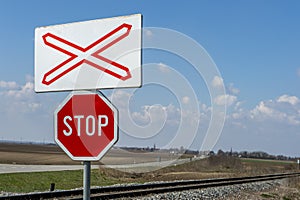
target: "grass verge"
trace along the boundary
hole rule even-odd
[[[60,190],[78,188],[82,187],[83,181],[83,170],[75,170],[73,171],[66,171],[44,172],[21,173],[5,174],[0,174],[0,191],[10,192],[23,193],[38,191],[45,191],[49,190],[51,183],[55,183],[55,189]],[[112,177],[108,177],[96,169],[91,171],[91,185],[93,186],[98,185],[96,186],[109,185],[114,184],[122,182],[121,180]]]

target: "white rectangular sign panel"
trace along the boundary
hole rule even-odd
[[[42,27],[35,28],[35,91],[40,92],[61,91],[91,89],[117,88],[128,87],[141,87],[141,34],[142,14],[104,19]]]

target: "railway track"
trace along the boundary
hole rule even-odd
[[[110,199],[143,196],[151,194],[155,194],[169,192],[188,190],[231,185],[240,184],[263,181],[295,177],[300,175],[300,173],[293,172],[295,173],[272,174],[256,176],[246,177],[226,178],[195,180],[180,181],[170,182],[152,183],[136,185],[132,185],[116,186],[96,188],[91,188],[91,199]],[[59,199],[68,199],[77,200],[82,199],[82,188],[77,190],[70,190],[62,191],[46,192],[17,195],[0,197],[0,200],[22,200]]]

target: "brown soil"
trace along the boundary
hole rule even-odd
[[[3,164],[78,164],[78,162],[75,162],[70,159],[58,146],[54,145],[48,145],[26,144],[21,144],[5,143],[1,143],[0,146],[0,163]]]

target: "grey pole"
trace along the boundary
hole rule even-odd
[[[90,178],[91,166],[91,162],[89,161],[84,161],[83,183],[83,188],[84,186],[83,193],[83,200],[90,200]]]

